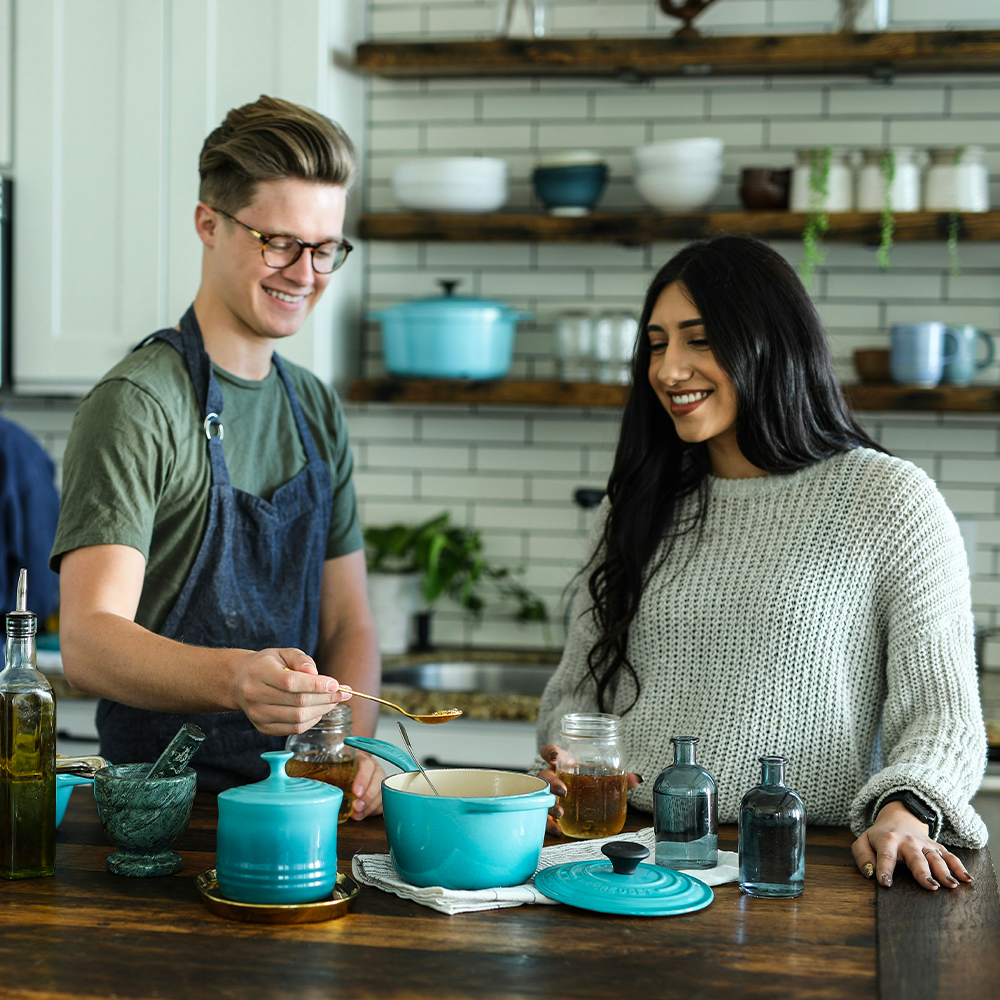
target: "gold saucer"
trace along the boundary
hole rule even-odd
[[[203,902],[210,912],[224,918],[237,921],[276,924],[299,924],[328,921],[344,916],[351,907],[360,890],[357,884],[347,875],[338,873],[335,887],[331,896],[315,902],[296,904],[259,904],[239,902],[224,897],[219,890],[217,872],[213,869],[200,874],[195,881]]]

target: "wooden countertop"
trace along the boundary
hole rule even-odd
[[[232,923],[211,915],[199,902],[193,878],[214,865],[216,810],[215,797],[199,794],[191,826],[178,845],[186,864],[179,876],[144,880],[113,877],[104,870],[109,847],[99,823],[93,798],[78,788],[60,828],[55,877],[0,884],[0,994],[11,1000],[64,1000],[227,997],[286,998],[550,997],[571,1000],[620,996],[696,998],[932,998],[962,1000],[995,997],[1000,977],[1000,905],[989,851],[960,852],[978,884],[929,894],[900,872],[892,890],[884,891],[862,878],[851,861],[848,830],[816,827],[809,830],[805,894],[791,901],[756,900],[743,896],[734,884],[715,888],[715,903],[697,914],[670,918],[615,918],[559,906],[513,908],[450,917],[365,886],[349,916],[329,923],[288,927]],[[354,853],[387,851],[381,818],[341,826],[339,852],[345,872]],[[723,827],[720,846],[735,850],[733,827]],[[630,814],[629,830],[650,824],[648,815]]]

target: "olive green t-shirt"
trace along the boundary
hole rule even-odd
[[[194,564],[206,529],[211,472],[203,423],[186,363],[174,346],[157,340],[130,355],[109,372],[83,400],[75,416],[63,464],[63,487],[59,524],[51,558],[52,569],[58,571],[61,555],[79,547],[102,544],[122,544],[139,550],[146,559],[145,578],[135,621],[156,632],[165,622]],[[213,367],[223,398],[223,449],[233,487],[266,499],[305,467],[306,459],[289,398],[275,365],[262,381],[245,380]],[[363,548],[352,480],[352,460],[342,408],[335,394],[306,369],[282,361],[320,455],[330,466],[333,500],[326,553],[329,560]]]

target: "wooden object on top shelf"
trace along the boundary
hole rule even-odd
[[[364,214],[360,220],[360,236],[365,239],[408,241],[506,242],[597,242],[639,245],[668,240],[690,240],[717,233],[751,233],[763,239],[800,239],[805,225],[806,213],[783,211],[745,211],[667,214],[652,209],[636,212],[599,212],[572,219],[537,213],[459,214],[425,213]],[[881,236],[880,214],[873,212],[850,212],[829,214],[829,228],[823,236],[828,240],[880,243]],[[895,213],[895,241],[947,241],[950,214],[935,212]],[[1000,240],[1000,211],[980,213],[958,213],[958,240]]]
[[[1000,30],[967,30],[959,31],[800,34],[796,35],[603,38],[492,39],[479,41],[364,42],[356,48],[355,66],[386,77],[541,75],[579,75],[636,78],[650,76],[766,73],[771,74],[872,74],[884,77],[897,73],[1000,71]]]
[[[529,380],[466,381],[462,380],[385,378],[355,380],[350,387],[348,399],[355,402],[384,402],[404,404],[461,404],[598,407],[622,407],[627,399],[630,387],[610,384]],[[887,384],[864,384],[843,386],[844,394],[853,409],[861,411],[897,410],[1000,413],[1000,387],[987,386],[920,388]]]

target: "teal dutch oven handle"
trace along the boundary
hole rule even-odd
[[[344,742],[348,745],[388,761],[405,772],[417,771],[418,767],[412,757],[405,751],[386,741],[369,738],[352,736],[345,738]]]
[[[550,793],[541,792],[507,798],[458,800],[463,813],[504,813],[534,810],[544,806],[546,811],[555,804],[556,796]]]

